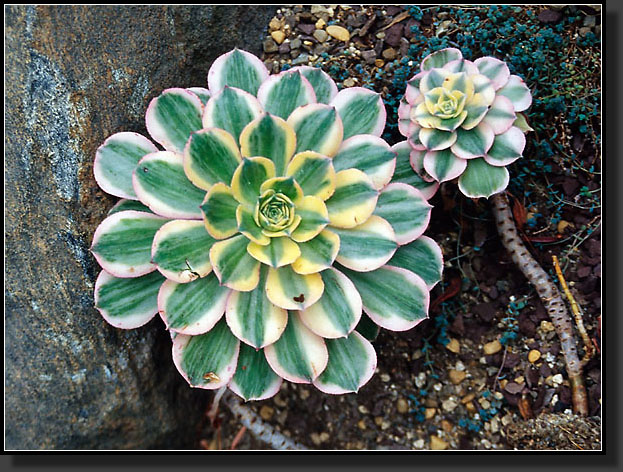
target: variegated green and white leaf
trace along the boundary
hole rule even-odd
[[[266,286],[268,271],[268,267],[263,265],[260,270],[260,279],[256,288],[249,292],[232,292],[227,302],[226,311],[226,320],[231,330],[240,340],[256,349],[260,349],[277,341],[285,329],[288,319],[287,311],[273,304],[266,296]]]
[[[423,165],[426,172],[439,182],[443,182],[451,180],[461,175],[464,171],[467,165],[468,160],[459,158],[449,149],[446,149],[441,151],[434,151],[426,153],[423,160]]]
[[[333,165],[336,171],[354,168],[361,170],[370,177],[376,189],[380,189],[387,185],[391,179],[396,165],[396,154],[388,144],[381,138],[373,135],[356,135],[344,141],[337,154],[333,159]]]
[[[99,186],[109,194],[128,199],[137,200],[132,184],[132,172],[142,157],[150,153],[157,152],[158,148],[149,140],[140,134],[131,132],[123,132],[114,134],[105,140],[103,144],[97,149],[93,167],[94,177]]]
[[[479,125],[474,128],[467,130],[460,128],[456,130],[457,138],[456,142],[451,147],[451,151],[458,157],[462,159],[471,159],[484,156],[491,147],[495,138],[495,134],[492,128],[487,124],[485,118]]]
[[[418,136],[420,141],[428,151],[437,151],[450,148],[457,140],[457,135],[456,131],[453,132],[441,130],[433,128],[421,128]]]
[[[202,128],[202,121],[203,105],[198,97],[193,93],[181,88],[171,88],[164,91],[150,102],[146,114],[146,127],[151,137],[168,151],[182,153],[185,145],[191,133]]]
[[[348,393],[355,393],[373,377],[377,363],[377,357],[372,344],[357,332],[353,331],[348,337],[339,339],[330,339],[326,341],[329,358],[327,366],[323,372],[313,383],[315,387],[325,393],[338,395]]]
[[[246,401],[257,400],[263,400],[272,397],[278,392],[283,380],[271,368],[266,360],[264,352],[260,350],[256,350],[249,346],[241,343],[237,367],[234,376],[227,387]]]
[[[420,276],[430,290],[441,280],[443,265],[443,257],[442,252],[438,244],[432,239],[426,236],[422,236],[406,245],[399,247],[393,257],[388,263],[388,265],[399,267],[409,270]]]
[[[140,276],[156,270],[156,265],[151,262],[151,248],[154,236],[160,227],[169,220],[150,213],[129,210],[111,214],[99,225],[94,234],[91,251],[101,267],[114,276],[123,278]]]
[[[433,68],[440,68],[447,64],[448,62],[461,59],[463,58],[462,54],[460,50],[456,48],[447,48],[434,52],[426,57],[421,64],[421,70],[424,71],[429,70]]]
[[[504,85],[506,84],[510,76],[510,72],[505,62],[493,57],[482,57],[475,60],[474,64],[478,67],[479,73],[490,79],[496,91]]]
[[[319,301],[300,312],[301,321],[314,333],[324,338],[336,338],[345,337],[354,330],[361,317],[362,311],[362,303],[361,298],[353,283],[343,274],[334,268],[330,268],[320,273],[325,285],[325,289]]]
[[[329,216],[326,204],[320,198],[313,196],[305,196],[300,204],[296,207],[296,214],[301,218],[300,222],[291,235],[293,240],[300,243],[306,242],[315,237],[324,229],[329,222]]]
[[[132,329],[142,326],[151,320],[158,311],[157,300],[158,291],[165,279],[156,271],[136,278],[118,278],[102,270],[95,283],[95,292],[94,296],[95,306],[110,325],[123,329]]]
[[[209,234],[216,239],[223,239],[231,237],[238,231],[236,213],[239,203],[235,198],[231,189],[223,183],[216,183],[207,193],[200,207],[203,215],[204,223]]]
[[[267,180],[275,177],[275,166],[272,161],[264,157],[255,157],[251,158],[244,158],[234,173],[231,182],[231,189],[235,198],[241,203],[251,208],[254,207],[260,194],[261,185]]]
[[[204,106],[205,106],[209,99],[210,99],[211,95],[208,89],[201,87],[191,87],[186,89],[189,90],[187,91],[194,93],[201,101]]]
[[[163,225],[155,235],[151,250],[153,263],[157,265],[158,270],[168,279],[180,283],[186,283],[205,276],[211,272],[212,268],[209,258],[209,250],[215,241],[206,230],[204,223],[198,220],[173,220]]]
[[[265,245],[258,244],[252,241],[248,244],[247,249],[248,253],[263,264],[276,268],[291,264],[299,258],[301,254],[299,247],[296,242],[286,236],[270,238],[269,244]]]
[[[343,125],[343,139],[347,139],[353,136],[363,134],[371,134],[377,136],[381,135],[386,123],[386,111],[380,94],[368,89],[361,87],[352,87],[341,90],[331,102],[331,105],[336,108],[341,118]]]
[[[261,84],[269,77],[269,73],[263,62],[253,54],[236,48],[228,53],[220,56],[215,60],[209,70],[207,79],[209,88],[212,95],[219,93],[226,86],[239,88],[253,95],[257,95],[258,90]]]
[[[356,272],[344,268],[344,273],[351,279],[361,296],[365,313],[379,326],[394,331],[404,331],[412,328],[427,317],[430,299],[427,285],[418,275],[406,269],[389,266],[385,266],[371,272]]]
[[[364,311],[359,322],[355,329],[357,332],[370,341],[374,341],[378,336],[380,332],[380,328],[375,322],[371,320],[369,316],[367,316]]]
[[[513,126],[503,133],[496,136],[491,148],[484,157],[485,161],[489,164],[495,166],[505,166],[513,162],[521,157],[526,143],[526,139],[524,133],[518,128]]]
[[[305,196],[315,196],[323,200],[327,200],[335,191],[336,175],[331,159],[318,153],[311,151],[305,151],[294,156],[292,160],[288,165],[285,175],[293,177],[301,187]]]
[[[331,228],[340,238],[340,247],[336,261],[350,269],[363,272],[373,270],[385,264],[392,256],[398,246],[393,228],[386,220],[373,214],[362,224],[353,228],[344,229],[338,228]]]
[[[225,308],[230,289],[219,284],[217,277],[213,274],[209,274],[208,276],[183,284],[168,280],[163,284],[158,295],[158,308],[161,317],[168,329],[186,335],[199,335],[207,332],[215,326],[225,312]]]
[[[133,173],[133,184],[135,192],[141,202],[148,206],[155,213],[169,218],[184,219],[202,219],[200,207],[206,192],[191,184],[184,171],[182,155],[167,151],[163,151],[146,155],[139,163]]]
[[[331,226],[342,228],[352,228],[366,221],[375,209],[378,198],[378,191],[376,190],[372,181],[365,173],[357,169],[348,169],[340,171],[336,175],[336,185],[334,193],[326,202],[330,222]]]
[[[387,221],[393,228],[398,245],[403,245],[412,241],[421,236],[428,226],[430,219],[432,206],[427,201],[420,191],[406,184],[400,183],[391,183],[381,191],[376,208],[373,214],[379,216]]]
[[[493,102],[490,109],[484,117],[481,123],[485,123],[490,126],[494,134],[498,135],[508,130],[513,124],[516,118],[516,115],[514,111],[512,102],[507,98],[501,95],[498,95]]]
[[[307,79],[314,89],[317,103],[329,104],[333,98],[337,95],[338,91],[337,85],[335,83],[328,74],[321,69],[316,67],[306,66],[298,66],[289,70],[292,71],[298,71]]]
[[[203,128],[220,128],[230,133],[237,142],[243,129],[251,122],[257,118],[262,114],[263,110],[258,100],[252,95],[241,89],[227,86],[220,92],[211,98],[205,107],[202,120]]]
[[[277,306],[287,310],[303,310],[318,301],[322,294],[324,289],[324,284],[321,277],[318,273],[303,275],[294,272],[290,265],[275,269],[270,267],[266,285],[266,293],[269,300]]]
[[[514,109],[517,112],[525,111],[532,104],[532,97],[530,90],[522,79],[515,75],[511,75],[507,83],[502,88],[498,90],[498,94],[508,98],[513,103]]]
[[[535,130],[529,125],[527,117],[525,113],[516,113],[517,116],[515,121],[513,124],[513,126],[517,127],[525,134],[531,131]]]
[[[223,241],[216,242],[210,250],[210,259],[214,271],[221,283],[237,291],[251,291],[256,287],[259,281],[260,263],[247,252],[248,239],[244,235],[240,234]]]
[[[469,76],[474,85],[474,96],[465,104],[465,111],[467,111],[467,116],[465,120],[461,125],[463,129],[471,129],[478,125],[488,111],[496,96],[496,92],[491,81],[485,76],[481,74],[476,74]]]
[[[295,108],[317,102],[313,87],[300,72],[288,70],[276,75],[270,76],[259,88],[257,96],[260,103],[266,112],[286,120]]]
[[[439,186],[438,182],[434,181],[429,182],[425,181],[411,165],[410,156],[412,152],[422,154],[422,161],[425,151],[416,151],[412,149],[408,141],[403,141],[392,146],[392,150],[396,153],[396,165],[392,179],[393,182],[403,183],[414,187],[419,190],[424,197],[428,200],[435,194]]]
[[[502,191],[507,187],[509,180],[509,175],[508,170],[504,167],[493,166],[489,164],[482,158],[469,160],[465,171],[459,179],[458,184],[459,188],[463,194],[471,198],[488,197],[494,194]]]
[[[252,157],[261,156],[272,160],[275,166],[277,176],[284,175],[285,169],[293,155],[296,145],[296,136],[294,131],[290,125],[283,119],[269,114],[264,114],[247,125],[243,130],[240,136],[241,152],[244,157]]]
[[[236,169],[241,161],[241,156],[237,144],[232,135],[225,131],[217,128],[209,128],[192,133],[184,149],[184,170],[188,179],[196,186],[207,191],[215,184],[220,182],[229,183]]]
[[[337,256],[340,245],[339,235],[324,228],[319,234],[305,242],[299,243],[300,256],[292,264],[292,269],[299,274],[309,274],[319,272],[330,267]]]
[[[281,377],[291,382],[298,383],[310,383],[318,377],[326,367],[328,360],[328,352],[323,339],[312,332],[301,321],[299,315],[295,312],[290,312],[287,326],[279,340],[264,348],[266,359],[273,370]]]
[[[138,200],[120,199],[108,212],[108,216],[122,211],[131,210],[140,211],[150,213],[152,213],[150,209]]]
[[[220,320],[211,330],[204,334],[193,336],[177,334],[173,340],[172,356],[175,365],[178,370],[191,386],[206,389],[218,389],[228,384],[235,372],[240,348],[240,342],[230,331],[224,319]]]
[[[314,151],[329,157],[333,157],[337,152],[342,142],[343,136],[343,126],[342,121],[336,109],[331,106],[317,103],[300,107],[294,110],[287,119],[288,124],[295,130],[297,140],[295,152],[297,154],[304,151]]]
[[[272,239],[264,234],[261,227],[256,222],[252,210],[242,205],[239,205],[236,211],[236,219],[238,231],[248,238],[250,241],[263,246],[269,245]]]

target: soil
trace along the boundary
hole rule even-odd
[[[595,352],[584,368],[590,415],[584,419],[572,414],[571,393],[558,338],[536,292],[511,261],[496,232],[488,201],[472,201],[462,196],[454,183],[445,183],[431,201],[434,207],[428,234],[442,246],[445,260],[444,279],[433,291],[430,318],[411,331],[396,333],[382,330],[374,342],[378,357],[377,375],[356,394],[329,396],[308,385],[285,383],[276,397],[248,405],[268,423],[310,449],[542,449],[601,450],[601,373],[600,340],[601,306],[600,145],[592,136],[565,126],[558,116],[554,121],[563,150],[576,157],[578,166],[592,171],[578,172],[564,157],[554,156],[548,170],[530,178],[534,192],[528,197],[511,184],[515,218],[530,252],[555,281],[551,255],[559,257],[564,277],[583,315],[584,325]],[[375,84],[386,98],[392,83],[391,70],[383,66],[406,55],[411,40],[409,27],[414,21],[403,7],[381,6],[320,8],[315,6],[283,7],[267,27],[269,31],[281,31],[288,40],[279,44],[269,34],[264,42],[264,61],[276,73],[286,64],[318,64],[329,73],[331,64],[352,71],[339,84],[340,88],[359,84],[382,69],[387,74]],[[241,426],[223,409],[214,428],[207,421],[197,436],[197,449],[230,449]],[[352,38],[345,43],[313,32],[332,22],[347,28]],[[442,9],[427,9],[420,25],[423,30],[438,28],[449,18]],[[561,8],[531,7],[541,23],[555,22],[572,11]],[[589,9],[582,14],[596,19],[569,28],[564,34],[577,36],[579,27],[600,28],[599,11]],[[234,447],[239,450],[268,448],[246,432]],[[353,60],[340,54],[347,46],[353,48],[356,63],[363,65],[363,73],[353,73]],[[595,206],[584,203],[588,194],[597,202]],[[584,353],[581,337],[577,336],[580,355]],[[519,166],[511,167],[512,178],[518,173]],[[528,138],[527,156],[534,149]]]

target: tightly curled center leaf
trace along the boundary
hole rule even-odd
[[[289,197],[281,193],[278,193],[271,189],[268,189],[260,196],[256,205],[254,217],[257,224],[265,230],[273,232],[281,231],[291,226],[295,219],[295,206]]]

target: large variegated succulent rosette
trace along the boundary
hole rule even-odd
[[[108,323],[121,328],[138,328],[159,313],[173,339],[173,362],[191,386],[212,389],[226,386],[246,400],[274,396],[283,380],[314,384],[321,391],[335,394],[356,391],[373,376],[377,358],[371,343],[355,329],[365,314],[379,326],[392,330],[409,330],[428,315],[429,291],[441,277],[441,250],[429,237],[421,236],[429,223],[431,207],[425,199],[432,185],[409,172],[409,151],[403,143],[392,148],[379,137],[385,125],[385,111],[380,95],[361,87],[339,91],[330,77],[319,69],[302,66],[271,77],[262,62],[250,53],[236,49],[218,58],[208,72],[208,89],[168,89],[152,100],[145,117],[148,133],[164,150],[137,133],[115,133],[98,149],[94,167],[95,179],[106,192],[123,198],[94,233],[92,251],[103,269],[94,289],[96,305]]]
[[[510,74],[508,67],[504,62],[492,57],[483,57],[472,62],[464,59],[461,52],[454,48],[447,48],[431,54],[422,61],[421,71],[408,81],[406,91],[398,109],[400,133],[405,136],[412,147],[411,160],[413,167],[425,180],[443,182],[458,178],[458,185],[463,194],[471,198],[487,197],[505,190],[510,177],[506,166],[521,157],[526,143],[524,132],[530,129],[522,112],[530,106],[532,100],[530,91],[521,78]]]

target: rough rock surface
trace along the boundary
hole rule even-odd
[[[93,232],[115,200],[99,190],[92,176],[92,162],[97,146],[112,133],[126,130],[146,134],[143,116],[149,100],[168,87],[206,86],[206,73],[213,59],[235,46],[257,53],[267,25],[274,12],[272,7],[234,6],[8,6],[5,10],[5,186],[5,250],[5,330],[5,449],[138,449],[192,447],[209,393],[190,389],[172,365],[169,338],[158,318],[136,331],[123,331],[108,326],[93,307],[93,287],[99,268],[88,250]]]

